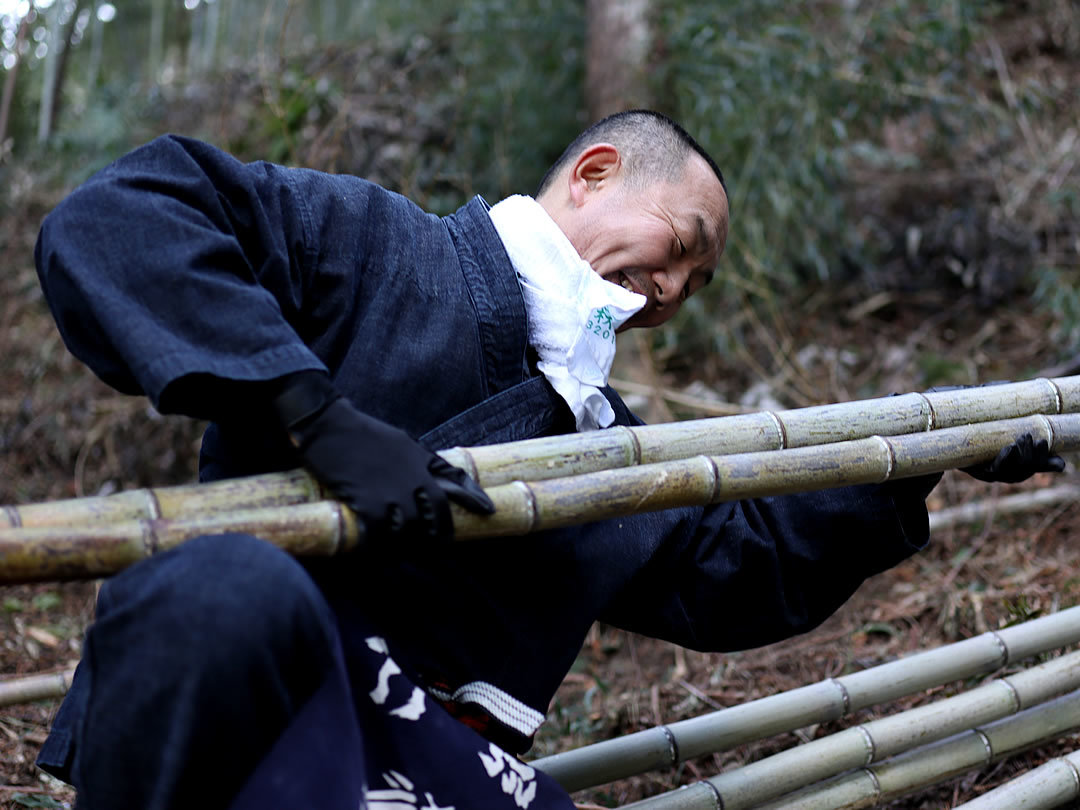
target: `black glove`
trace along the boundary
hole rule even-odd
[[[1043,472],[1062,472],[1066,465],[1063,458],[1050,452],[1047,441],[1043,439],[1035,441],[1031,434],[1024,434],[1015,441],[1003,447],[993,460],[960,469],[980,481],[991,482],[1018,483],[1026,480],[1036,473]]]
[[[359,411],[336,391],[325,373],[311,371],[294,374],[282,379],[279,392],[273,398],[273,410],[312,473],[363,520],[368,538],[399,534],[446,539],[454,537],[448,499],[474,512],[491,515],[496,509],[487,494],[466,473],[419,444],[403,431]]]
[[[1002,448],[994,460],[959,469],[979,480],[986,482],[1019,483],[1040,472],[1062,472],[1066,465],[1064,459],[1050,452],[1047,440],[1041,439],[1035,443],[1032,434],[1025,434],[1018,439]],[[929,388],[925,393],[959,390],[974,387],[982,387],[1006,384],[1008,380],[1001,380],[984,383],[978,386],[954,385],[946,385]]]

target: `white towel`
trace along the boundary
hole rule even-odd
[[[605,387],[615,353],[615,330],[646,304],[646,297],[602,279],[580,255],[541,205],[530,197],[515,194],[490,208],[490,215],[521,283],[528,319],[529,341],[539,355],[538,367],[574,412],[578,431],[608,427],[614,420],[614,411],[598,388]]]

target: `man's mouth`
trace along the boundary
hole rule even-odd
[[[632,293],[644,295],[643,291],[637,288],[628,276],[624,273],[620,271],[617,276],[617,283],[626,290]]]

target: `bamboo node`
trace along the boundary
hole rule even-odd
[[[162,518],[162,512],[159,500],[155,491],[151,488],[144,488],[142,492],[146,501],[146,509],[149,519],[156,520]]]
[[[1080,794],[1080,772],[1070,759],[1064,756],[1060,758],[1068,767],[1073,778],[1074,788],[1074,797],[1078,794]]]
[[[512,485],[523,491],[525,496],[524,500],[525,506],[528,512],[527,519],[528,531],[531,532],[537,529],[539,521],[539,511],[537,505],[535,494],[532,489],[526,482],[519,480],[512,482]]]
[[[884,447],[886,455],[887,467],[883,481],[889,481],[895,469],[895,450],[892,444],[884,437],[876,434],[873,438],[877,439]]]
[[[1040,414],[1036,415],[1042,422],[1047,434],[1048,447],[1052,450],[1055,444],[1056,439],[1053,424],[1047,416]]]
[[[979,738],[983,745],[986,754],[986,758],[984,764],[988,764],[994,759],[994,752],[992,743],[988,736],[979,728],[972,729]]]
[[[698,783],[705,785],[712,794],[715,804],[715,810],[724,810],[725,804],[722,796],[717,788],[709,781],[706,780]]]
[[[670,766],[675,767],[679,762],[678,743],[676,737],[666,725],[661,725],[659,728],[666,738],[669,746]]]
[[[873,762],[876,757],[876,745],[871,734],[862,724],[854,728],[862,735],[867,748],[867,758],[864,766],[868,766]]]
[[[1001,651],[1001,661],[999,666],[1004,666],[1010,662],[1010,651],[1006,643],[996,631],[986,631],[994,640]]]
[[[841,716],[846,716],[851,710],[851,701],[850,694],[843,683],[839,680],[835,678],[829,678],[828,680],[837,687],[840,693],[842,704],[842,712]]]
[[[159,540],[156,529],[156,522],[144,519],[139,521],[141,532],[141,539],[144,552],[144,556],[151,556],[157,553],[159,549]]]
[[[935,429],[936,425],[936,413],[932,403],[928,397],[923,392],[915,392],[923,401],[927,408],[927,418],[925,431],[931,431]]]
[[[628,433],[630,437],[632,456],[632,465],[637,466],[642,464],[642,452],[640,442],[636,431],[632,428],[625,426],[619,426],[624,432]]]
[[[773,421],[777,430],[778,447],[774,449],[787,449],[788,445],[788,440],[786,427],[778,414],[772,411],[765,412]]]
[[[1015,713],[1024,708],[1021,697],[1018,691],[1008,678],[1000,678],[997,682],[1005,686],[1009,692],[1011,700],[1014,706],[1012,713]]]
[[[345,506],[340,503],[333,503],[334,511],[336,534],[331,554],[336,555],[341,553],[345,550],[348,543],[348,532],[346,520]]]
[[[480,482],[480,475],[477,463],[472,455],[467,448],[461,447],[454,448],[459,451],[464,460],[467,464],[466,471],[472,479],[478,483]]]
[[[873,792],[873,797],[876,802],[882,795],[882,790],[880,782],[876,774],[873,769],[868,767],[863,771],[869,778]]]
[[[1038,378],[1042,381],[1046,382],[1051,388],[1054,396],[1057,414],[1063,413],[1064,409],[1064,398],[1059,386],[1052,379],[1046,378]]]
[[[712,456],[700,456],[705,460],[712,483],[710,502],[715,503],[719,502],[721,495],[721,478],[718,465]]]
[[[22,523],[21,517],[17,508],[13,506],[4,505],[3,510],[11,527],[16,528],[21,527]]]

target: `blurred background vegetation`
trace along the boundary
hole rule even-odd
[[[27,193],[66,189],[122,152],[164,130],[204,137],[246,159],[262,158],[365,176],[404,193],[434,212],[447,213],[478,192],[491,200],[531,190],[565,143],[591,119],[627,106],[652,106],[680,120],[716,156],[732,187],[733,228],[720,279],[673,324],[635,344],[661,372],[702,373],[712,357],[738,355],[765,378],[797,366],[779,393],[796,405],[812,399],[879,394],[890,381],[875,373],[847,386],[816,390],[790,320],[790,301],[828,301],[813,314],[835,319],[837,295],[856,318],[895,319],[911,292],[936,290],[986,312],[1024,300],[1043,314],[1056,356],[1040,358],[1043,367],[1080,353],[1078,109],[1080,88],[1074,77],[1080,53],[1080,5],[1074,0],[969,3],[961,0],[824,0],[795,4],[772,0],[469,0],[450,5],[419,0],[1,0],[0,213],[26,207]],[[923,357],[918,384],[977,381],[978,368],[958,374],[956,364]]]

